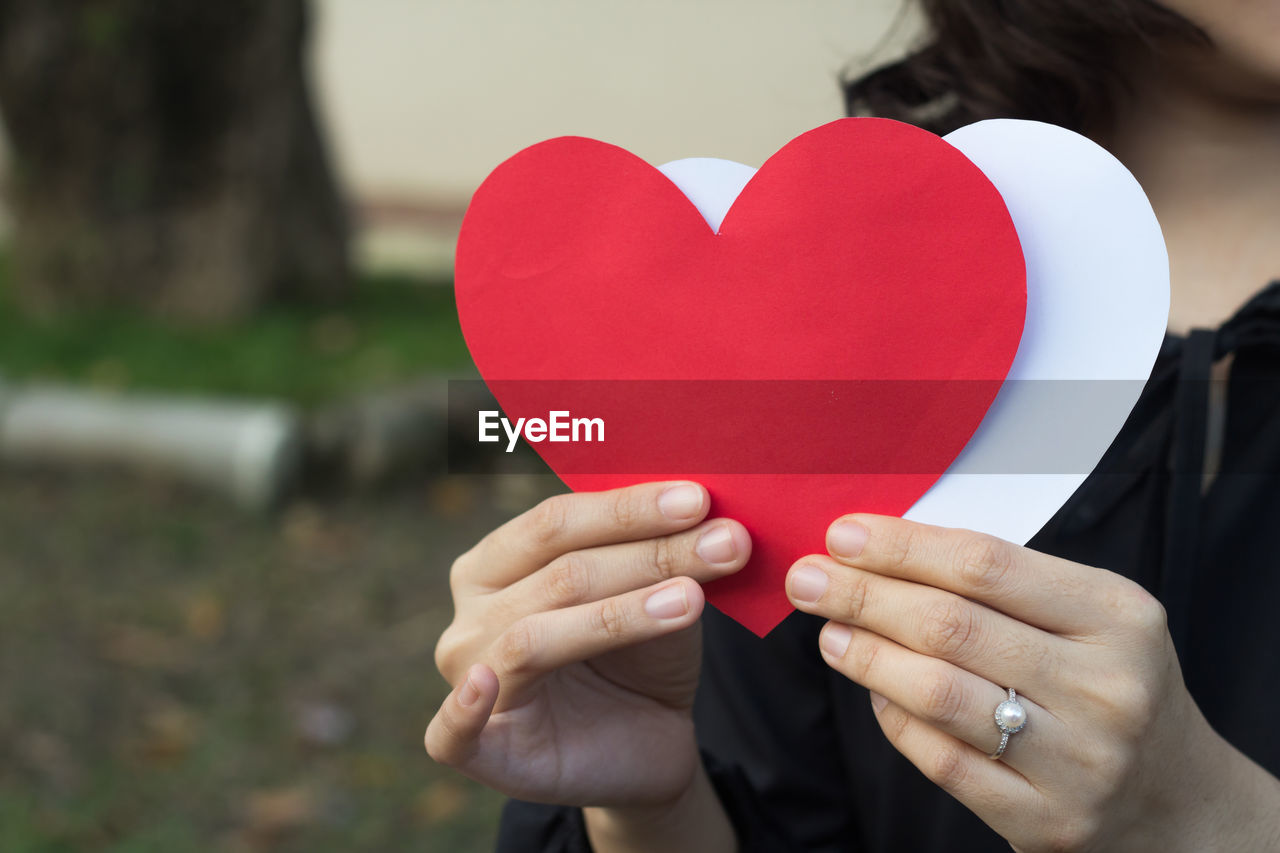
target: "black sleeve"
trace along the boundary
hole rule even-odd
[[[509,800],[503,810],[496,850],[502,853],[592,853],[581,809],[577,808]],[[702,751],[702,758],[710,779],[739,837],[741,853],[776,853],[790,849],[782,835],[776,830],[762,809],[748,781],[737,767],[723,764],[714,756]]]
[[[837,720],[837,709],[843,706],[834,692],[841,684],[846,691],[852,685],[823,662],[816,639],[825,619],[795,611],[762,640],[709,605],[703,617],[704,637],[703,669],[694,710],[698,740],[706,756],[742,779],[742,787],[731,797],[741,805],[741,817],[726,803],[745,850],[763,849],[817,853],[846,853],[860,849],[854,811],[850,804],[848,766],[851,742],[844,719]]]
[[[786,853],[790,851],[857,851],[847,795],[843,744],[832,719],[829,672],[817,650],[817,632],[823,621],[804,614],[794,614],[761,640],[709,606],[703,616],[704,662],[694,713],[704,766],[738,836],[742,853]],[[497,853],[591,853],[581,809],[512,800],[504,808],[497,846]]]
[[[571,807],[540,804],[510,799],[503,809],[495,851],[499,853],[585,853],[591,853],[581,809]]]

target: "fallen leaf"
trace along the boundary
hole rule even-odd
[[[447,518],[458,518],[472,513],[476,505],[477,497],[474,485],[460,477],[444,477],[432,484],[428,496],[428,503],[431,512]]]
[[[211,642],[220,638],[224,633],[226,620],[225,606],[217,595],[206,591],[198,594],[186,603],[185,610],[185,621],[188,634],[195,639],[205,642]]]
[[[135,753],[146,762],[154,764],[171,764],[186,755],[199,736],[200,722],[192,712],[176,704],[167,704],[151,710],[144,718],[145,732],[135,745]]]
[[[190,646],[181,640],[167,636],[156,631],[138,626],[122,624],[104,626],[97,650],[99,657],[110,662],[143,669],[159,670],[169,672],[184,672],[191,669],[194,655]]]
[[[15,740],[15,751],[19,759],[30,769],[42,776],[63,793],[68,793],[78,788],[83,778],[83,772],[73,752],[64,740],[46,732],[30,731],[22,734]]]
[[[322,543],[325,519],[318,507],[308,503],[298,503],[289,507],[283,515],[281,533],[286,544],[295,549],[304,551],[317,549]]]
[[[422,823],[430,825],[447,821],[455,817],[463,811],[469,799],[469,793],[462,785],[450,780],[439,780],[427,786],[416,796],[413,809],[415,817]]]
[[[388,757],[374,753],[364,753],[354,757],[350,765],[350,775],[352,784],[358,787],[367,788],[386,788],[394,782],[398,769],[398,765]]]
[[[275,835],[295,829],[314,820],[318,812],[316,797],[312,791],[302,786],[254,791],[249,795],[245,809],[246,830],[256,835]]]

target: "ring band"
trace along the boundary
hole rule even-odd
[[[1025,708],[1019,702],[1014,688],[1008,688],[1008,698],[997,706],[994,713],[994,719],[997,727],[1001,733],[1001,740],[999,746],[989,757],[993,759],[999,759],[1006,750],[1011,736],[1024,728],[1027,722],[1027,716]]]

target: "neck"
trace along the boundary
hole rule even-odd
[[[1146,191],[1164,230],[1170,254],[1172,295],[1170,329],[1179,333],[1194,326],[1217,326],[1254,292],[1280,275],[1280,249],[1274,236],[1280,229],[1280,98],[1239,95],[1244,86],[1230,86],[1207,67],[1185,57],[1134,70],[1135,95],[1120,107],[1118,119],[1105,144],[1129,167]]]

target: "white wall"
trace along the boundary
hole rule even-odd
[[[438,267],[449,265],[456,215],[484,176],[502,160],[529,144],[558,135],[583,134],[621,145],[655,164],[686,156],[719,156],[757,165],[793,136],[843,113],[835,76],[849,63],[890,56],[911,38],[912,22],[901,17],[902,0],[313,0],[317,19],[313,61],[318,98],[341,174],[353,198],[365,204],[391,202],[444,211],[443,224],[415,221],[406,229],[374,219],[376,235],[366,232],[359,249],[365,261]],[[0,170],[4,166],[3,131],[0,127]],[[0,237],[6,218],[0,207]]]
[[[842,114],[835,76],[846,63],[875,49],[897,15],[902,0],[317,0],[316,68],[324,107],[344,175],[363,196],[466,198],[487,172],[518,149],[548,137],[577,133],[616,143],[655,163],[687,156],[720,156],[756,165],[796,134]],[[910,25],[902,25],[884,55],[909,36]]]

